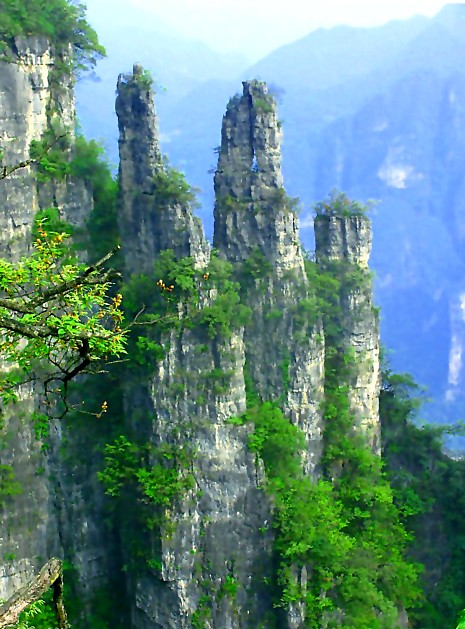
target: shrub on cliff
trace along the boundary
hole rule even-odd
[[[93,67],[98,59],[105,55],[105,49],[99,44],[97,34],[85,19],[85,5],[79,4],[66,0],[20,0],[0,0],[0,52],[7,50],[16,36],[44,36],[56,47],[65,47],[72,45],[75,52],[75,66],[79,69]]]

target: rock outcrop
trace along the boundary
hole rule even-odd
[[[206,266],[209,258],[209,251],[199,219],[193,216],[190,206],[190,194],[187,190],[187,185],[180,174],[178,180],[168,182],[168,166],[163,162],[159,146],[157,117],[155,111],[150,79],[139,65],[135,65],[132,74],[118,76],[116,110],[118,118],[119,135],[121,212],[119,216],[119,225],[123,240],[125,264],[128,273],[151,270],[155,257],[161,250],[172,249],[178,258],[188,256],[193,257],[199,266]],[[184,197],[179,193],[185,191]]]
[[[30,415],[40,409],[33,388],[22,387],[19,403],[0,410],[0,465],[11,467],[21,491],[18,495],[2,497],[0,505],[0,599],[6,599],[41,568],[47,559],[53,556],[65,556],[76,568],[78,592],[85,608],[87,596],[83,584],[90,590],[98,582],[102,573],[109,574],[109,537],[104,523],[101,507],[103,492],[95,479],[97,460],[83,459],[79,452],[92,450],[92,429],[83,431],[74,425],[69,433],[66,426],[52,421],[48,427],[35,427]],[[0,257],[15,260],[30,251],[33,220],[38,210],[56,207],[62,219],[82,228],[92,207],[92,191],[88,182],[68,177],[58,180],[38,181],[35,164],[29,164],[31,141],[40,141],[52,123],[73,137],[75,124],[73,83],[70,75],[64,72],[58,77],[57,60],[63,62],[70,51],[56,51],[45,38],[17,38],[13,49],[0,60],[0,147],[2,151],[1,165],[8,170],[24,162],[26,166],[16,169],[0,182]],[[93,500],[84,500],[84,496],[93,495]]]
[[[14,49],[0,59],[0,147],[2,154],[1,165],[9,169],[30,159],[31,142],[41,140],[44,132],[48,130],[52,120],[69,133],[74,134],[75,120],[73,85],[70,75],[64,73],[58,77],[57,60],[63,63],[68,51],[55,51],[45,38],[24,38],[16,37]],[[0,220],[0,245],[2,253],[14,258],[26,252],[30,243],[30,233],[34,216],[39,209],[53,206],[59,208],[62,218],[76,225],[82,225],[90,209],[92,201],[91,192],[84,182],[69,179],[38,185],[33,164],[13,171],[2,183],[0,190],[0,200],[3,211]]]
[[[227,339],[215,334],[212,339],[203,329],[176,328],[163,336],[161,342],[167,349],[164,358],[153,365],[143,380],[129,385],[126,394],[127,423],[140,428],[148,442],[156,446],[188,447],[193,487],[168,510],[163,524],[151,533],[146,531],[147,545],[158,558],[147,557],[150,566],[131,579],[132,623],[138,629],[153,627],[178,629],[192,627],[193,618],[204,619],[213,627],[235,627],[261,615],[266,601],[249,594],[258,564],[264,572],[270,556],[270,538],[258,532],[270,517],[269,504],[261,488],[265,476],[247,447],[248,428],[227,423],[228,419],[242,414],[246,407],[243,371],[244,359],[243,331],[239,326]],[[199,287],[200,309],[212,306],[218,294],[215,275],[207,270],[210,252],[200,225],[179,190],[167,191],[164,183],[169,167],[163,163],[159,150],[152,90],[141,80],[143,70],[135,65],[133,75],[119,78],[117,106],[120,134],[120,177],[122,189],[121,232],[125,234],[123,249],[127,273],[134,270],[149,272],[156,257],[169,248],[178,260],[189,257],[194,267],[209,275],[209,280]],[[230,579],[235,585],[235,596],[220,595]],[[185,314],[186,305],[181,299],[179,315]]]
[[[356,427],[362,431],[376,452],[380,453],[379,397],[380,389],[380,348],[378,315],[373,305],[371,277],[368,268],[368,263],[372,242],[371,223],[365,215],[355,215],[343,216],[320,214],[315,219],[316,264],[323,270],[335,265],[339,270],[341,283],[339,296],[340,302],[340,312],[339,329],[335,334],[334,340],[338,347],[346,352],[347,360],[351,362],[349,389],[350,408],[356,421]]]
[[[243,287],[243,299],[254,312],[245,334],[247,368],[262,400],[279,400],[292,421],[304,431],[307,441],[305,468],[310,473],[315,471],[321,451],[322,426],[320,409],[323,391],[324,352],[321,324],[317,316],[313,322],[305,314],[305,307],[312,290],[307,281],[298,231],[298,221],[292,206],[294,201],[285,194],[281,169],[281,130],[276,111],[276,104],[263,82],[246,80],[243,85],[243,94],[230,100],[223,122],[221,146],[215,180],[216,195],[214,245],[225,259],[236,265]]]
[[[30,416],[35,409],[31,388],[25,387],[21,392],[20,403],[8,409],[1,409],[0,416],[2,421],[0,463],[5,466],[11,466],[22,493],[6,499],[0,507],[0,551],[2,558],[0,573],[0,598],[7,598],[42,566],[40,557],[46,558],[59,552],[56,516],[53,506],[54,492],[48,480],[49,469],[40,450],[40,442],[35,438]],[[53,70],[54,58],[48,42],[43,39],[18,39],[8,61],[0,61],[0,143],[2,151],[2,166],[15,166],[29,159],[29,148],[32,140],[39,140],[47,127],[47,108],[50,98],[50,74]],[[17,170],[0,182],[0,201],[2,209],[0,217],[0,252],[5,258],[14,259],[28,252],[33,218],[39,207],[38,192],[35,175],[31,166]]]
[[[117,394],[122,396],[120,425],[108,428],[108,434],[126,434],[144,454],[145,472],[162,493],[155,474],[170,470],[177,486],[168,497],[150,496],[151,486],[122,491],[112,526],[105,523],[103,490],[96,480],[107,436],[105,424],[52,423],[47,453],[41,453],[27,416],[34,407],[33,392],[24,392],[24,418],[15,410],[6,417],[9,431],[14,433],[1,455],[1,463],[13,462],[28,493],[11,498],[1,513],[1,552],[11,557],[0,577],[0,596],[8,597],[50,555],[65,555],[74,565],[84,616],[96,591],[116,580],[126,600],[130,626],[136,629],[231,629],[272,626],[275,620],[292,629],[303,628],[305,607],[294,604],[288,614],[276,611],[271,586],[275,573],[273,514],[263,462],[249,446],[254,424],[244,418],[248,403],[273,402],[306,437],[301,469],[312,480],[319,478],[324,428],[322,414],[325,380],[325,332],[299,240],[294,204],[283,188],[280,147],[281,132],[274,101],[261,81],[245,81],[242,95],[232,98],[225,113],[216,179],[214,253],[193,210],[193,196],[183,177],[169,166],[161,155],[150,79],[140,66],[134,66],[132,74],[119,76],[116,106],[120,133],[120,204],[118,216],[124,262],[124,290],[144,286],[144,307],[135,316],[141,325],[147,312],[152,331],[133,325],[134,347],[151,350],[119,369]],[[47,105],[52,97],[49,74],[53,65],[53,52],[39,40],[17,54],[19,61],[6,67],[4,136],[10,143],[8,163],[27,159],[30,141],[39,138],[50,122]],[[358,365],[350,391],[352,409],[360,427],[378,450],[379,340],[369,283],[341,288],[344,315],[340,343],[355,354]],[[2,255],[16,257],[27,250],[34,213],[51,202],[70,220],[74,207],[76,223],[83,225],[91,190],[79,181],[48,182],[39,186],[30,167],[5,182],[11,197],[4,216]],[[365,274],[372,237],[368,221],[359,217],[317,218],[317,263],[322,268],[334,261]],[[72,96],[66,90],[55,98],[63,121],[73,120]],[[162,260],[177,267],[170,280],[153,274]],[[295,565],[295,578],[303,585],[308,578],[308,568]],[[13,137],[21,136],[21,144],[13,150]],[[43,469],[37,474],[37,458],[41,457]],[[11,113],[17,111],[17,128]],[[167,307],[161,314],[154,307]]]

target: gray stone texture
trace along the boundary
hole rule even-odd
[[[157,190],[156,175],[166,171],[159,148],[157,119],[150,82],[144,75],[141,66],[135,64],[132,74],[120,75],[118,79],[116,107],[119,130],[119,148],[120,162],[119,171],[121,198],[119,225],[123,240],[124,255],[127,272],[146,272],[151,270],[156,255],[161,251],[169,248],[173,249],[177,257],[193,256],[199,266],[206,266],[209,258],[209,249],[199,219],[194,216],[188,203],[182,204],[176,203],[168,206],[157,203]]]
[[[275,613],[266,581],[272,574],[272,509],[264,488],[264,468],[247,446],[251,426],[228,423],[246,409],[245,374],[250,376],[262,401],[276,400],[292,422],[304,431],[307,445],[303,460],[304,470],[315,479],[318,475],[323,431],[321,408],[324,386],[324,333],[320,319],[309,321],[302,306],[314,296],[305,274],[297,218],[284,191],[281,170],[281,132],[274,101],[262,82],[246,81],[242,95],[231,99],[224,118],[215,187],[216,192],[214,246],[243,280],[243,300],[253,312],[246,329],[236,328],[229,339],[211,338],[199,328],[172,332],[165,337],[166,355],[144,374],[125,374],[125,409],[127,429],[153,445],[188,446],[193,456],[187,472],[193,475],[195,485],[168,508],[160,531],[141,526],[131,531],[145,550],[145,559],[158,556],[159,560],[124,576],[133,629],[190,629],[204,601],[212,611],[204,626],[210,629],[234,629],[265,626],[267,615]],[[0,453],[0,463],[12,462],[26,491],[10,500],[0,514],[0,598],[11,595],[49,556],[66,553],[76,567],[84,609],[92,590],[106,583],[132,559],[121,522],[114,523],[122,539],[119,547],[104,520],[102,489],[95,478],[102,460],[91,424],[52,423],[49,450],[43,454],[26,417],[35,404],[32,392],[24,390],[22,403],[6,415],[5,446]],[[211,251],[189,202],[161,203],[157,183],[168,170],[160,152],[153,95],[142,68],[135,65],[132,74],[119,76],[116,108],[120,134],[120,196],[119,218],[126,275],[149,272],[161,251],[172,248],[178,258],[191,256],[197,269],[206,269]],[[72,91],[67,88],[54,96],[50,80],[54,56],[45,40],[18,40],[10,61],[0,64],[0,142],[5,150],[4,163],[12,164],[27,158],[30,140],[40,138],[48,123],[47,105],[52,99],[65,124],[74,120]],[[14,259],[28,251],[33,215],[42,207],[57,204],[66,219],[82,226],[91,205],[91,189],[82,182],[68,181],[38,187],[30,167],[0,183],[0,255]],[[344,344],[364,360],[352,389],[352,404],[360,425],[378,435],[379,349],[377,322],[372,310],[371,290],[347,293]],[[317,260],[340,259],[366,267],[372,237],[367,221],[343,219],[317,225]],[[294,629],[302,626],[302,609],[295,607],[283,622]],[[255,255],[264,261],[263,273],[247,274],[248,264]],[[229,576],[238,584],[235,595],[219,596]],[[214,303],[216,288],[204,293],[200,307]],[[222,386],[215,386],[210,374],[219,370],[226,374]],[[306,581],[306,567],[298,570],[298,579]],[[136,509],[133,496],[125,515]]]
[[[259,574],[270,574],[270,535],[258,531],[270,521],[270,507],[263,490],[264,474],[247,447],[248,428],[227,424],[226,420],[245,411],[243,330],[238,330],[227,340],[210,339],[203,331],[186,330],[180,334],[174,331],[164,342],[169,349],[164,359],[153,366],[153,374],[136,387],[129,385],[126,397],[127,418],[129,423],[137,424],[150,442],[157,446],[164,444],[188,445],[192,450],[192,470],[196,486],[166,514],[173,532],[147,534],[147,543],[151,549],[159,548],[162,569],[142,571],[131,580],[132,624],[138,629],[159,628],[188,628],[203,596],[212,602],[211,627],[234,627],[257,621],[266,606],[271,607],[271,601],[256,595],[262,584],[254,582]],[[120,77],[118,84],[117,110],[120,132],[120,178],[122,186],[121,227],[124,236],[123,249],[127,271],[149,271],[155,257],[165,249],[172,248],[178,258],[190,256],[198,268],[205,268],[210,256],[209,247],[189,205],[159,203],[154,176],[165,167],[160,154],[152,91],[141,81],[142,69],[135,65],[132,76]],[[215,596],[229,574],[237,578],[238,590],[234,599]],[[230,374],[225,390],[219,393],[208,376],[214,369]],[[214,288],[203,296],[203,306],[209,306],[217,295]]]
[[[298,221],[284,190],[281,169],[281,131],[276,112],[276,105],[265,84],[258,81],[245,81],[243,85],[243,95],[234,97],[229,103],[223,121],[221,146],[215,180],[216,195],[214,245],[225,258],[244,271],[251,256],[263,261],[263,271],[255,274],[260,276],[246,279],[244,300],[254,312],[245,334],[247,367],[262,400],[281,400],[282,406],[291,419],[306,434],[307,448],[304,464],[308,474],[315,471],[322,448],[322,423],[320,409],[323,394],[324,362],[321,322],[297,324],[297,315],[301,302],[311,296],[311,289],[306,278],[298,230]]]
[[[13,465],[16,478],[23,488],[21,494],[6,499],[0,507],[0,598],[7,598],[52,556],[64,556],[75,565],[81,588],[83,608],[93,586],[101,583],[101,574],[109,574],[112,554],[111,545],[102,514],[102,490],[96,478],[97,459],[83,456],[82,452],[91,453],[93,448],[91,431],[74,426],[68,431],[67,426],[57,422],[51,422],[47,450],[43,451],[41,441],[36,438],[30,414],[39,407],[33,389],[25,387],[21,392],[20,402],[0,411],[3,426],[0,430],[0,464]],[[54,60],[66,57],[69,51],[55,51],[44,38],[16,38],[14,47],[0,62],[0,144],[3,154],[1,165],[9,167],[29,159],[29,148],[32,140],[40,140],[52,119],[73,136],[75,123],[73,84],[72,78],[64,74],[57,83]],[[70,178],[60,181],[37,183],[34,164],[17,170],[0,183],[0,256],[13,261],[30,252],[32,220],[39,209],[57,207],[63,220],[82,227],[92,207],[92,190],[88,183]]]
[[[357,286],[342,285],[341,290],[342,319],[341,323],[340,347],[353,352],[355,360],[350,383],[350,397],[351,409],[356,419],[356,426],[366,435],[375,452],[381,453],[379,413],[380,373],[380,347],[378,314],[373,304],[371,279],[368,272],[368,263],[372,242],[371,222],[364,216],[333,216],[321,215],[315,218],[315,239],[317,264],[324,268],[327,263],[336,261],[345,264],[347,269],[366,271],[366,281]]]

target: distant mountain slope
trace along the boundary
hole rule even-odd
[[[358,198],[376,198],[382,201],[374,213],[374,246],[372,262],[377,274],[377,296],[382,309],[382,342],[395,350],[391,360],[396,368],[411,371],[420,382],[426,385],[435,402],[437,415],[448,419],[465,417],[465,320],[464,316],[465,282],[465,76],[461,61],[465,56],[464,5],[450,5],[397,56],[379,71],[384,80],[381,90],[371,98],[366,99],[356,112],[340,117],[327,126],[319,136],[316,162],[312,171],[315,193],[321,196],[335,186]]]
[[[419,16],[405,21],[393,21],[383,26],[369,29],[344,26],[328,29],[320,29],[295,42],[279,48],[250,68],[250,72],[259,76],[270,77],[279,84],[291,88],[299,88],[303,85],[312,90],[322,90],[367,75],[391,58],[394,52],[402,49],[407,45],[425,29],[429,22],[428,18]]]
[[[373,213],[374,234],[373,265],[377,274],[378,299],[382,307],[383,339],[385,344],[396,349],[393,359],[396,368],[412,371],[436,396],[448,394],[451,399],[465,391],[465,380],[462,367],[456,383],[452,374],[451,355],[461,351],[463,341],[457,305],[465,288],[465,201],[463,197],[465,185],[465,72],[446,77],[427,71],[414,73],[394,84],[385,92],[368,101],[356,114],[334,122],[322,135],[315,175],[315,184],[322,192],[336,186],[359,198],[374,197],[382,201]]]
[[[435,19],[413,18],[404,22],[394,22],[375,29],[334,29],[315,33],[281,50],[284,58],[294,58],[293,70],[287,82],[284,67],[280,65],[278,51],[252,68],[251,72],[283,88],[284,94],[280,110],[285,122],[284,161],[286,181],[293,194],[298,194],[308,203],[321,197],[322,189],[312,176],[315,171],[315,161],[323,130],[337,119],[356,113],[366,101],[384,92],[397,82],[422,70],[434,71],[440,76],[447,77],[460,70],[465,51],[464,40],[458,19],[452,19],[451,13],[460,15],[460,5],[450,5],[452,10],[445,9]],[[320,55],[316,49],[317,40],[322,50],[331,51],[327,56]],[[300,71],[301,79],[293,78]],[[273,65],[269,60],[274,57]],[[309,176],[313,181],[309,184]]]
[[[430,24],[427,18],[417,17],[405,22],[397,21],[376,29],[361,29],[342,27],[327,30],[321,29],[294,43],[280,48],[246,70],[234,80],[217,80],[213,79],[196,87],[168,110],[162,97],[159,104],[160,122],[165,149],[174,163],[188,174],[190,181],[201,189],[202,217],[206,224],[207,232],[211,233],[211,212],[213,201],[212,176],[208,172],[214,164],[213,148],[218,145],[220,124],[227,100],[240,89],[240,80],[256,77],[267,81],[278,98],[280,115],[284,122],[283,156],[286,184],[292,193],[301,197],[307,204],[317,199],[313,186],[309,186],[309,175],[314,168],[318,135],[325,126],[339,116],[356,110],[365,97],[377,92],[381,79],[376,75],[375,68],[391,59],[395,54],[418,36]],[[353,87],[357,80],[355,94]]]

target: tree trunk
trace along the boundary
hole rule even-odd
[[[67,619],[66,612],[63,603],[63,585],[62,562],[58,558],[53,558],[42,568],[37,576],[33,578],[22,588],[15,593],[4,605],[0,606],[0,629],[5,629],[9,627],[14,627],[18,622],[19,616],[27,607],[41,598],[44,593],[51,587],[53,587],[53,600],[59,629],[68,629],[69,625]]]

